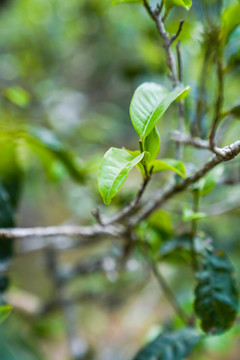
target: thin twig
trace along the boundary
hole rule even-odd
[[[164,24],[164,23],[160,16],[156,15],[149,5],[147,0],[142,0],[144,1],[144,5],[147,11],[150,16],[154,21],[157,27],[159,33],[163,41],[163,47],[166,53],[167,61],[167,65],[170,71],[170,77],[172,81],[174,88],[178,83],[178,78],[177,74],[176,63],[174,55],[171,49],[171,41],[169,35],[166,30]]]
[[[170,47],[174,41],[178,38],[181,32],[185,21],[183,20],[181,20],[179,24],[179,27],[176,34],[171,36],[170,41]]]
[[[217,128],[218,125],[221,119],[221,114],[223,102],[223,71],[222,60],[220,56],[217,60],[217,66],[218,86],[218,90],[214,117],[211,130],[210,132],[209,139],[211,148],[214,152],[215,144],[215,135]]]
[[[185,115],[184,100],[183,100],[178,103],[179,116],[178,119],[178,129],[180,132],[184,132],[185,125],[184,123]],[[178,70],[178,79],[181,84],[182,81],[182,63],[181,59],[180,42],[178,42],[177,45],[177,50]],[[176,158],[179,160],[181,160],[183,155],[183,148],[181,143],[177,141],[176,146]]]
[[[206,50],[204,57],[203,63],[200,75],[199,85],[198,96],[196,103],[196,108],[195,115],[191,128],[191,132],[192,136],[202,136],[202,117],[207,106],[206,101],[206,82],[208,77],[208,73],[209,55],[210,57],[209,51]]]
[[[103,222],[101,216],[100,211],[97,207],[96,209],[92,210],[92,214],[96,220],[98,224],[103,225]]]
[[[183,191],[196,182],[208,173],[212,169],[220,163],[234,159],[240,152],[240,141],[236,141],[236,142],[226,147],[219,150],[221,156],[215,155],[199,170],[191,176],[185,179],[182,183],[178,183],[173,185],[168,185],[163,189],[153,195],[153,200],[148,202],[141,210],[140,213],[130,219],[131,227],[137,224],[144,219],[145,219],[154,211],[161,206],[168,200],[177,194]]]
[[[150,181],[151,177],[149,176],[145,178],[140,189],[137,194],[136,198],[127,206],[125,208],[105,222],[104,224],[108,226],[117,222],[123,221],[126,217],[130,216],[137,208],[144,193],[147,186]]]
[[[0,236],[3,238],[8,238],[23,239],[27,238],[31,239],[30,244],[35,237],[42,238],[47,238],[47,240],[44,247],[49,246],[49,238],[62,236],[65,237],[81,237],[86,238],[85,243],[91,243],[94,241],[98,241],[99,238],[104,238],[108,237],[121,239],[126,232],[126,226],[113,225],[103,226],[97,225],[85,227],[69,225],[70,226],[56,226],[48,227],[26,228],[4,228],[0,229]],[[204,176],[212,169],[219,164],[226,161],[230,161],[240,154],[240,140],[234,143],[218,150],[221,156],[215,155],[199,170],[191,176],[185,179],[182,183],[170,184],[163,189],[154,193],[151,200],[141,206],[139,213],[128,218],[127,229],[134,227],[141,221],[146,218],[154,211],[165,203],[171,198],[177,194],[185,190]],[[57,246],[57,240],[52,240],[51,245]],[[88,240],[91,238],[91,242]]]
[[[187,146],[192,146],[201,149],[205,149],[211,151],[209,141],[204,140],[198,137],[192,137],[186,134],[182,133],[178,131],[174,131],[171,135],[172,140],[179,142]]]
[[[181,52],[180,48],[181,44],[180,40],[177,44],[176,49],[177,47],[177,52],[178,68],[178,77],[181,84],[182,81],[182,65]]]

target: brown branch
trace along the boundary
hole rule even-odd
[[[178,131],[174,131],[172,134],[172,139],[177,142],[188,146],[192,146],[200,149],[204,149],[208,150],[212,152],[218,156],[223,158],[224,161],[225,159],[225,154],[224,150],[216,146],[213,147],[215,148],[212,148],[210,142],[202,139],[198,137],[190,137],[189,135],[182,133]]]
[[[98,224],[103,225],[103,222],[101,217],[100,210],[97,208],[93,210],[92,213],[93,216],[96,220]]]
[[[205,53],[202,68],[200,74],[200,79],[198,88],[198,97],[196,103],[196,109],[194,119],[191,128],[191,133],[193,136],[202,135],[202,118],[203,114],[206,110],[207,105],[206,102],[205,96],[206,92],[206,83],[208,76],[208,70],[210,54],[209,50],[208,49]]]
[[[181,52],[180,48],[181,44],[180,40],[177,44],[176,49],[177,47],[177,52],[178,68],[178,77],[180,82],[182,82],[182,65]]]
[[[172,140],[183,144],[188,146],[192,146],[201,149],[205,149],[211,151],[210,145],[209,141],[204,140],[198,137],[192,137],[188,135],[178,131],[174,131],[171,136]]]
[[[204,176],[212,169],[220,163],[234,159],[240,152],[240,141],[236,141],[236,142],[217,151],[221,154],[221,156],[215,155],[199,170],[191,176],[185,179],[182,183],[172,184],[169,185],[162,190],[153,194],[153,200],[148,202],[143,206],[138,214],[129,218],[127,226],[117,224],[104,226],[98,225],[84,227],[71,225],[65,226],[40,227],[34,228],[4,228],[0,229],[0,238],[32,239],[29,242],[30,249],[34,238],[40,238],[39,243],[38,241],[39,248],[37,248],[32,245],[32,251],[40,248],[44,248],[50,245],[60,249],[65,249],[71,246],[91,244],[95,241],[99,241],[100,238],[104,239],[108,238],[116,238],[120,239],[124,237],[126,230],[135,226],[140,222],[148,217],[151,213],[164,204],[171,198],[177,194],[185,190]],[[65,238],[77,238],[77,242],[73,241],[69,243],[69,239]],[[127,213],[128,206],[123,212]],[[116,217],[116,219],[116,224],[119,220]],[[61,237],[64,238],[63,243]]]
[[[129,205],[124,208],[118,213],[112,217],[107,221],[106,220],[104,224],[107,225],[107,226],[123,220],[128,216],[130,216],[137,208],[143,195],[148,184],[151,178],[151,175],[144,179],[144,181],[136,197]]]
[[[101,225],[87,226],[66,225],[62,226],[49,226],[45,227],[23,228],[0,228],[0,236],[3,238],[18,238],[16,239],[38,237],[49,238],[58,236],[71,237],[85,238],[104,237],[109,236],[114,237],[118,237],[119,233],[116,227],[112,226],[99,226]]]
[[[147,1],[148,0],[143,0],[145,8],[150,16],[154,21],[157,27],[159,33],[163,41],[163,47],[165,51],[167,59],[167,65],[170,71],[170,77],[174,86],[178,85],[178,79],[176,63],[174,55],[172,50],[171,49],[171,45],[172,43],[168,33],[165,28],[164,23],[160,16],[153,11],[152,11],[150,6]]]
[[[44,249],[50,246],[60,251],[63,251],[75,248],[82,247],[91,246],[96,243],[110,239],[120,239],[122,236],[123,228],[119,226],[99,226],[101,225],[85,226],[66,225],[64,226],[36,227],[30,228],[0,228],[0,240],[6,238],[12,238],[20,240],[16,245],[15,253],[19,255]]]
[[[218,86],[218,90],[214,117],[211,130],[210,132],[209,139],[211,148],[214,152],[215,144],[215,137],[216,131],[222,116],[221,115],[222,108],[223,102],[223,69],[222,60],[220,56],[217,60],[217,66]]]
[[[179,27],[176,34],[171,36],[170,41],[170,47],[174,41],[178,38],[181,32],[185,21],[183,20],[181,20],[179,24]]]
[[[131,219],[130,222],[131,226],[135,226],[140,222],[145,219],[154,211],[161,206],[172,197],[188,188],[188,187],[196,182],[208,173],[212,169],[219,164],[225,161],[233,160],[240,152],[240,141],[236,141],[236,142],[224,148],[220,149],[221,156],[214,155],[203,167],[191,176],[185,179],[182,183],[178,183],[173,185],[169,185],[161,191],[158,192],[153,195],[153,200],[148,202],[142,209],[141,212]]]
[[[185,125],[184,123],[185,115],[184,100],[183,100],[178,103],[179,118],[178,119],[178,129],[180,132],[184,132]],[[177,52],[178,70],[178,77],[180,84],[182,81],[182,63],[180,46],[181,44],[182,43],[178,42],[176,48],[177,48]],[[176,158],[180,160],[181,160],[183,155],[183,151],[182,144],[179,142],[177,142],[176,145]]]

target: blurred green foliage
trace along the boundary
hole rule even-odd
[[[129,120],[129,103],[135,88],[144,81],[157,81],[169,88],[164,50],[160,46],[158,34],[141,5],[120,4],[112,7],[110,0],[5,0],[0,3],[0,206],[0,227],[14,226],[13,210],[19,205],[15,222],[20,226],[57,224],[69,219],[86,223],[92,223],[91,210],[96,206],[103,207],[97,188],[96,178],[101,157],[111,145],[133,149],[137,140]],[[226,128],[221,146],[237,140],[240,129],[239,116],[240,36],[239,1],[195,0],[189,13],[182,7],[174,8],[167,19],[167,30],[176,33],[179,20],[185,19],[185,25],[180,36],[182,53],[184,83],[191,86],[191,95],[187,99],[187,126],[191,129],[195,111],[195,103],[199,90],[197,83],[204,75],[209,79],[205,95],[206,104],[201,104],[201,135],[206,137],[212,117],[216,90],[216,75],[213,70],[214,54],[221,40],[225,47],[226,71],[224,112],[232,115],[230,128]],[[165,323],[167,305],[162,298],[154,302],[156,286],[145,284],[144,273],[138,273],[142,256],[136,251],[128,266],[124,276],[112,266],[112,254],[108,260],[105,273],[74,281],[68,290],[71,294],[80,289],[85,292],[106,293],[117,297],[110,305],[103,299],[100,307],[85,303],[78,308],[79,319],[83,319],[83,333],[92,345],[99,349],[97,359],[127,359],[134,353],[143,337],[143,326]],[[186,310],[193,308],[184,285],[194,284],[187,268],[183,268],[183,259],[189,261],[189,240],[186,236],[171,238],[174,233],[188,228],[189,224],[182,222],[183,204],[188,208],[191,202],[190,191],[187,197],[179,196],[179,203],[170,202],[165,210],[156,213],[138,229],[140,237],[151,237],[149,245],[154,256],[162,260],[176,292],[186,305]],[[231,177],[240,179],[238,159],[198,184],[203,197],[201,207],[208,215],[200,220],[200,228],[214,239],[214,245],[227,251],[238,271],[240,251],[238,230],[240,210],[236,203],[239,198],[239,183],[227,187],[215,186],[217,181],[231,173]],[[0,360],[55,359],[57,346],[64,342],[62,334],[64,326],[58,311],[56,317],[28,320],[22,314],[17,320],[14,315],[1,324],[0,345]],[[11,273],[12,283],[38,295],[43,293],[46,301],[53,290],[40,254],[33,254],[31,259],[14,258]],[[192,356],[192,360],[237,360],[239,355],[239,323],[230,333],[207,340]],[[158,126],[161,133],[161,158],[174,157],[174,145],[169,139],[169,131],[176,128],[176,109],[172,107]],[[113,202],[113,206],[104,212],[111,213],[132,199],[136,190],[137,172],[133,172],[122,192]],[[207,153],[185,148],[184,158],[188,172],[206,160]],[[13,250],[11,241],[1,246],[0,259],[6,259]],[[157,189],[168,179],[168,174],[158,174],[152,186]],[[76,256],[93,256],[91,251],[81,254],[71,253],[62,262],[72,262]],[[223,215],[218,214],[223,202],[230,210]],[[129,335],[120,340],[118,329]],[[101,254],[103,250],[100,245],[95,252]],[[6,287],[4,275],[0,285]],[[149,316],[145,324],[144,310]],[[139,312],[143,318],[138,322]],[[135,293],[141,297],[136,301]],[[172,263],[177,264],[175,271]]]

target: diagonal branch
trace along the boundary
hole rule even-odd
[[[145,219],[154,211],[161,206],[172,197],[188,188],[188,187],[196,182],[208,173],[212,169],[219,164],[225,161],[233,160],[240,152],[240,141],[236,141],[236,142],[220,150],[221,156],[214,155],[203,167],[191,176],[185,179],[182,183],[178,183],[173,185],[169,185],[165,188],[153,195],[153,200],[149,202],[142,208],[141,212],[131,219],[130,222],[131,226],[135,226],[141,221]]]
[[[125,219],[126,217],[131,215],[137,208],[143,195],[148,184],[151,178],[149,175],[148,177],[146,177],[136,197],[129,205],[124,208],[118,213],[111,218],[106,221],[105,221],[104,225],[110,225],[114,223],[119,222]]]
[[[181,32],[185,21],[183,20],[181,20],[179,24],[179,27],[175,35],[172,35],[170,39],[170,45],[178,38]]]
[[[167,65],[170,71],[170,77],[174,86],[178,85],[178,78],[176,62],[173,52],[171,49],[172,39],[170,38],[168,33],[165,28],[164,23],[162,19],[159,15],[160,14],[153,12],[147,0],[143,0],[144,4],[145,7],[148,13],[155,23],[157,27],[159,33],[163,41],[163,47],[165,51],[167,59]],[[180,25],[180,32],[183,25],[184,24]]]
[[[116,219],[115,225],[109,225],[77,226],[72,225],[62,226],[43,227],[31,228],[4,228],[0,229],[0,235],[1,241],[8,238],[23,239],[30,239],[29,243],[30,245],[35,238],[40,238],[39,246],[41,249],[50,245],[62,249],[66,249],[72,246],[91,244],[95,241],[99,241],[99,239],[114,238],[119,239],[123,238],[127,231],[135,226],[148,217],[151,213],[164,204],[170,199],[179,193],[185,191],[188,187],[196,182],[208,173],[212,169],[219,164],[225,161],[229,161],[235,158],[240,152],[240,141],[236,141],[235,143],[218,150],[221,156],[215,155],[199,170],[191,176],[185,179],[182,183],[170,184],[160,191],[153,194],[153,200],[146,203],[140,208],[140,212],[135,215],[129,216],[129,222],[125,225],[120,225],[117,223],[118,219]],[[74,242],[69,244],[69,239],[66,242],[66,238],[76,238],[78,243]],[[63,237],[65,240],[62,244],[58,237]],[[38,249],[32,245],[32,251]]]

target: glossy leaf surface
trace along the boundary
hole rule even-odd
[[[144,150],[150,153],[149,162],[153,161],[157,156],[160,150],[161,144],[160,136],[158,131],[156,127],[154,127],[154,128],[151,132],[145,139],[143,145]]]
[[[208,250],[203,262],[203,266],[198,275],[198,284],[195,293],[195,301],[194,305],[195,311],[201,322],[201,326],[204,332],[214,334],[220,334],[231,328],[237,315],[239,302],[237,289],[236,285],[236,281],[234,277],[234,269],[226,255],[222,252],[214,253]]]
[[[224,42],[226,42],[231,34],[240,24],[240,2],[238,2],[229,7],[225,9],[222,15],[222,22],[221,37]]]
[[[200,337],[194,329],[190,328],[170,333],[170,332],[163,333],[145,347],[135,356],[133,360],[181,360],[186,358],[197,344],[200,340]]]
[[[111,147],[106,153],[104,157],[100,166],[98,177],[98,184],[101,195],[105,204],[108,205],[110,204],[111,200],[114,196],[120,189],[126,180],[129,173],[132,169],[135,166],[142,160],[145,154],[143,153],[137,156],[132,155],[127,150],[115,148]]]
[[[183,88],[178,88],[171,91],[158,84],[154,83],[144,83],[138,87],[133,96],[130,106],[130,115],[133,126],[138,135],[142,139],[149,135],[168,108],[174,101],[179,101],[185,97],[186,97],[191,88],[187,87]]]
[[[168,10],[175,6],[179,6],[183,7],[187,10],[191,10],[190,9],[192,5],[192,1],[190,0],[164,0],[164,3],[167,10]]]
[[[164,159],[160,160],[156,160],[152,162],[150,166],[153,166],[153,173],[159,172],[164,170],[168,170],[173,171],[179,175],[184,178],[186,177],[186,172],[185,167],[183,162],[178,160],[172,159]]]

